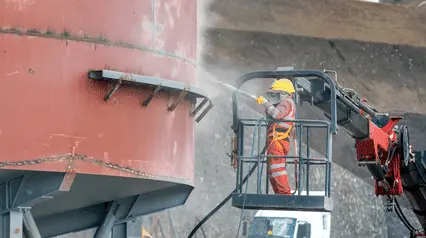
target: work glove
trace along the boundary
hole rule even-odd
[[[256,102],[261,105],[265,104],[267,101],[263,96],[258,96],[260,97],[256,98]]]

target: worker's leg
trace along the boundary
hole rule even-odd
[[[276,195],[277,194],[291,194],[291,189],[289,184],[288,177],[286,169],[286,160],[284,156],[288,154],[290,147],[290,143],[285,140],[281,140],[272,143],[268,149],[268,155],[279,155],[284,157],[278,158],[268,158],[268,171],[270,179],[271,184]]]

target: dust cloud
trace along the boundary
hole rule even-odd
[[[219,83],[220,82],[226,83],[234,86],[236,81],[244,72],[235,69],[238,67],[228,63],[211,66],[204,61],[205,56],[211,46],[206,38],[209,35],[205,33],[208,30],[207,21],[209,26],[214,25],[215,21],[214,13],[210,11],[210,7],[214,0],[200,0],[198,6],[198,23],[197,56],[197,80],[195,85],[205,91],[210,99],[211,99],[214,106],[209,113],[196,127],[199,132],[206,132],[206,130],[211,130],[211,123],[212,117],[219,115],[224,119],[225,114],[229,120],[232,116],[232,93],[233,91]],[[244,91],[254,95],[262,95],[261,90],[259,90],[261,83],[257,80],[253,80],[254,82],[249,82],[244,85],[242,89]],[[241,107],[246,108],[256,106],[242,103]],[[248,109],[260,117],[261,115],[253,109]],[[218,113],[219,108],[228,112]],[[222,123],[226,121],[227,120],[223,120]]]

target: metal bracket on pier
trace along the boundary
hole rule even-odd
[[[190,101],[194,104],[197,104],[197,99],[203,100],[191,111],[190,116],[193,117],[198,113],[200,113],[196,119],[197,124],[204,117],[213,106],[212,102],[207,96],[205,92],[199,88],[176,81],[153,77],[107,70],[92,70],[88,72],[88,78],[96,80],[100,80],[110,82],[113,86],[111,90],[105,95],[104,100],[108,101],[121,85],[134,86],[144,86],[152,89],[152,91],[146,99],[140,104],[144,107],[147,107],[153,98],[161,91],[166,92],[170,97],[177,95],[176,99],[172,100],[167,109],[168,111],[172,111],[185,99]],[[206,107],[201,112],[201,110],[205,105]]]

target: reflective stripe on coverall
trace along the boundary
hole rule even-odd
[[[268,158],[268,172],[271,184],[275,194],[291,194],[291,190],[286,169],[286,161],[285,157],[290,151],[290,137],[293,127],[293,122],[274,122],[267,125],[268,134],[267,143],[268,147],[267,152],[268,155],[283,156],[279,158]],[[295,106],[291,97],[287,97],[275,107],[269,102],[265,104],[268,119],[283,120],[281,119],[295,120]]]

